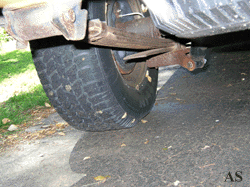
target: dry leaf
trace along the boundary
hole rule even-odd
[[[13,139],[18,137],[16,133],[15,135],[10,135],[6,138],[9,139]]]
[[[146,76],[149,82],[152,82],[152,78],[148,75]]]
[[[65,136],[65,133],[63,132],[58,132],[58,135]]]
[[[50,103],[45,102],[45,106],[49,108],[52,106],[49,104]]]
[[[143,143],[145,144],[148,144],[149,142],[149,140],[145,140],[147,141]]]
[[[121,146],[122,147],[126,146],[126,144],[122,143]]]
[[[201,149],[204,150],[208,148],[210,148],[210,146],[206,146],[203,148]]]
[[[57,131],[48,131],[47,130],[46,135],[51,135],[55,133]]]
[[[141,122],[143,123],[147,123],[149,121],[145,120],[142,119]]]
[[[55,125],[57,126],[55,127],[60,128],[65,128],[65,124],[63,123],[59,123]]]
[[[179,186],[177,185],[181,182],[177,180],[173,183],[174,185],[175,186]]]
[[[83,160],[86,160],[92,158],[89,156],[86,157],[85,156]]]
[[[94,178],[96,181],[101,181],[105,180],[111,176],[98,176]]]
[[[175,93],[170,93],[170,95],[174,96],[178,94]]]
[[[101,111],[96,111],[96,114],[100,114],[104,113],[100,110]]]
[[[235,147],[235,148],[232,149],[239,151],[239,148]]]
[[[177,101],[181,101],[183,99],[177,98],[176,99]]]
[[[11,119],[5,118],[3,120],[2,118],[2,123],[5,124],[11,121],[9,120]]]
[[[127,117],[127,113],[125,112],[121,119],[123,119]]]

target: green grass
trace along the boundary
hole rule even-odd
[[[19,51],[15,50],[17,51],[8,52],[0,55],[0,93],[8,93],[12,91],[14,96],[7,99],[7,101],[0,103],[0,129],[8,129],[9,125],[14,124],[18,125],[23,123],[30,119],[31,115],[29,111],[37,106],[44,106],[45,102],[50,103],[39,81],[35,72],[35,66],[34,66],[30,51]],[[25,88],[26,92],[21,92],[17,94],[9,86],[14,85],[15,89]],[[12,121],[4,125],[2,122],[2,118],[8,118]],[[35,82],[36,86],[30,84],[26,86],[26,81],[31,82]],[[30,75],[33,79],[31,81]],[[33,74],[30,72],[34,72]]]
[[[35,69],[30,51],[20,51],[16,50],[14,51],[5,53],[0,55],[0,84],[6,79],[10,78],[15,75],[22,73],[23,73],[28,70],[33,70]]]
[[[17,96],[12,97],[1,105],[0,112],[0,119],[7,118],[8,118],[12,121],[4,125],[0,121],[0,128],[5,129],[7,129],[10,124],[20,124],[29,119],[30,115],[27,112],[28,110],[33,108],[37,106],[44,106],[45,102],[49,102],[49,101],[42,87],[42,85],[39,85],[34,88],[28,93],[22,93]]]

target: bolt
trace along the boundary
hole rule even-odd
[[[69,9],[67,13],[63,13],[63,17],[64,21],[69,22],[70,22],[74,23],[76,19],[76,16],[74,10],[70,9]]]
[[[193,64],[190,60],[187,64],[189,69],[193,68]]]

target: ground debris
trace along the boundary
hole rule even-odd
[[[50,103],[45,102],[45,106],[49,108],[52,106],[49,104]]]
[[[203,166],[199,166],[199,168],[203,169],[203,168],[215,165],[215,163],[206,165]]]
[[[105,176],[98,176],[94,178],[96,181],[106,181],[107,178],[111,178],[110,177],[109,175]]]
[[[211,147],[206,145],[204,148],[201,149],[204,150],[209,148]]]
[[[13,124],[11,124],[8,129],[8,131],[14,131],[18,130],[18,126],[17,126]]]
[[[2,118],[2,123],[4,124],[8,124],[6,123],[10,122],[10,119],[6,118],[4,118],[3,120]]]

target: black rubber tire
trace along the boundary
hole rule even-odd
[[[78,129],[90,131],[102,131],[114,129],[128,128],[133,126],[145,116],[149,113],[155,101],[158,75],[157,69],[148,69],[148,73],[152,80],[145,76],[139,87],[134,88],[126,84],[118,70],[112,58],[110,49],[100,48],[94,47],[82,42],[71,42],[67,41],[62,37],[54,37],[30,42],[31,46],[33,59],[40,79],[44,89],[52,104],[63,119],[73,126]],[[94,1],[89,3],[89,15],[90,19],[99,18],[103,19],[105,8],[105,1]]]

